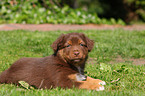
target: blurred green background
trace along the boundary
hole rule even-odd
[[[145,0],[1,0],[0,3],[0,24],[7,23],[20,23],[27,24],[25,23],[32,24],[52,23],[55,24],[86,24],[90,23],[99,24],[120,24],[122,25],[136,23],[144,23],[145,21]]]

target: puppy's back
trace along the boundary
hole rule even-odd
[[[29,79],[39,74],[40,72],[41,74],[41,70],[39,69],[45,70],[41,67],[44,66],[43,63],[40,62],[43,62],[43,58],[22,58],[16,61],[16,62],[12,64],[10,68],[9,68],[3,72],[1,73],[0,78],[0,83],[13,83],[18,84],[19,79],[20,80],[29,81]]]

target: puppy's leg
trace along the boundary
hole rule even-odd
[[[78,74],[72,74],[67,77],[72,80],[74,83],[75,87],[77,87],[81,89],[95,90],[98,91],[104,90],[104,86],[101,85],[98,83],[102,81],[98,79],[98,80],[91,78],[92,77],[87,77],[86,81],[78,81],[81,79],[78,79]]]
[[[103,81],[98,79],[94,79],[90,77],[88,77],[84,75],[82,74],[84,74],[83,70],[80,66],[78,67],[77,68],[79,72],[77,75],[77,81],[86,81],[86,80],[91,83],[96,84],[105,85],[107,84]]]
[[[76,81],[87,81],[93,84],[95,84],[106,85],[106,83],[104,81],[97,79],[92,78],[88,76],[87,76],[77,73],[76,76]],[[74,76],[74,78],[75,78],[75,77]]]
[[[91,82],[89,83],[95,84],[106,85],[105,81],[104,81],[97,79],[92,78],[88,76],[87,77],[86,81]]]
[[[93,84],[87,81],[76,81],[75,83],[75,87],[77,87],[81,89],[85,89],[92,90],[100,91],[104,90],[104,86],[97,84]]]

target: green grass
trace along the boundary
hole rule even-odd
[[[58,88],[50,90],[37,90],[39,89],[31,90],[27,90],[18,86],[17,86],[10,84],[0,84],[0,96],[24,96],[22,95],[31,96],[45,96],[49,95],[60,96],[95,96],[99,95],[106,96],[141,96],[145,95],[145,65],[137,66],[132,64],[131,62],[119,63],[113,64],[109,64],[110,61],[118,56],[120,56],[123,58],[144,58],[145,60],[145,31],[126,31],[121,29],[118,29],[114,30],[91,30],[85,31],[79,30],[74,32],[83,32],[87,35],[87,36],[95,41],[95,45],[93,50],[92,51],[89,55],[90,58],[97,58],[97,62],[96,60],[94,60],[92,65],[88,63],[85,70],[85,74],[94,78],[97,78],[106,81],[107,85],[105,87],[105,91],[98,92],[94,91],[77,89],[76,88],[70,89],[64,89]],[[29,31],[20,30],[16,31],[0,31],[0,72],[4,71],[6,69],[16,60],[22,57],[42,57],[47,56],[52,54],[53,52],[50,46],[56,39],[60,34],[65,33],[73,32],[74,31],[59,31],[41,32],[37,31],[33,32]],[[113,82],[112,83],[113,80],[117,80]]]

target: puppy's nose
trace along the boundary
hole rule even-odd
[[[73,55],[78,56],[79,54],[79,52],[77,51],[73,53],[75,54]]]

